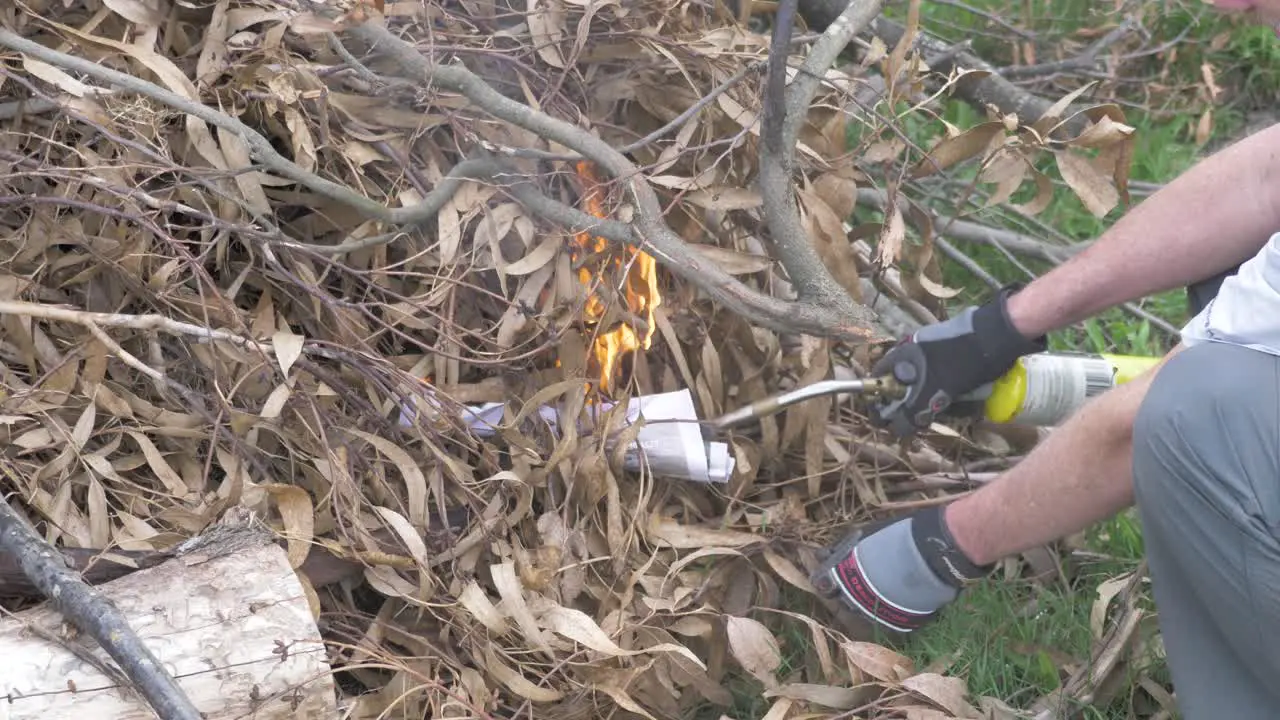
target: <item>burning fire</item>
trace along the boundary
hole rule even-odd
[[[625,317],[611,328],[600,328],[599,324],[606,314],[606,304],[594,291],[589,295],[585,309],[585,324],[596,332],[589,358],[589,371],[598,375],[600,390],[609,395],[618,376],[618,364],[624,355],[640,349],[649,349],[656,327],[654,312],[662,301],[657,282],[657,265],[653,257],[628,245],[625,259],[617,252],[610,258],[588,263],[582,256],[588,253],[606,256],[609,244],[606,239],[583,232],[575,236],[576,245],[582,250],[573,252],[572,258],[576,265],[579,281],[589,289],[598,282],[607,282],[606,270],[611,265],[616,273],[626,273],[622,289],[622,298],[629,317]],[[585,211],[598,218],[605,218],[602,187],[591,163],[581,160],[575,167],[582,189],[582,201]],[[639,333],[631,323],[637,321],[645,326]]]

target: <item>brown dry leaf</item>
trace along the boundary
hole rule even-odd
[[[765,692],[765,697],[781,697],[805,702],[839,710],[850,710],[863,704],[863,694],[855,689],[826,685],[799,683],[789,683]]]
[[[483,590],[475,580],[471,580],[459,596],[459,603],[490,631],[497,635],[506,635],[510,630],[505,618],[493,604]]]
[[[557,605],[551,605],[537,617],[539,622],[547,629],[584,645],[600,653],[613,657],[642,655],[657,652],[672,652],[681,654],[703,669],[706,667],[699,658],[686,647],[672,643],[663,643],[640,650],[626,650],[618,646],[601,628],[592,618],[582,611]]]
[[[1075,147],[1092,148],[1099,148],[1109,146],[1121,142],[1130,141],[1136,131],[1134,127],[1115,120],[1108,114],[1104,114],[1088,126],[1080,136],[1072,140],[1070,144]]]
[[[753,209],[762,206],[762,199],[758,190],[728,187],[713,187],[700,189],[690,192],[685,198],[691,204],[708,209],[721,211]]]
[[[96,419],[96,406],[92,404],[88,404],[84,408],[72,429],[71,436],[71,446],[74,451],[78,452],[82,451],[91,436]]]
[[[1042,115],[1033,122],[1032,127],[1039,136],[1044,137],[1048,136],[1050,132],[1062,119],[1062,113],[1080,96],[1094,87],[1098,83],[1094,81],[1083,85],[1054,102]]]
[[[857,201],[857,183],[855,179],[835,172],[829,172],[821,175],[814,183],[814,192],[842,221],[849,218],[853,214]]]
[[[800,590],[817,595],[816,591],[806,575],[788,559],[771,550],[765,550],[763,554],[770,567],[782,578]]]
[[[884,140],[870,144],[862,154],[861,158],[864,162],[872,164],[877,163],[886,163],[895,161],[908,147],[907,143],[897,136],[893,136]]]
[[[383,521],[390,525],[411,555],[422,569],[429,565],[427,549],[421,535],[405,517],[392,509],[381,506],[373,506],[373,511],[379,515]]]
[[[1214,70],[1212,64],[1206,61],[1201,64],[1201,73],[1203,82],[1211,103],[1216,102],[1222,91],[1221,87],[1217,84]]]
[[[1006,149],[997,153],[991,161],[982,170],[979,175],[980,182],[996,183],[997,188],[986,201],[985,206],[993,207],[1007,201],[1022,185],[1028,173],[1033,170],[1029,162],[1016,150]]]
[[[319,15],[313,12],[302,12],[293,15],[288,25],[290,31],[304,36],[309,35],[320,35],[341,32],[346,27],[345,16],[337,19],[330,19]]]
[[[494,585],[503,601],[502,608],[506,616],[514,620],[527,640],[536,648],[540,650],[550,659],[555,659],[555,654],[543,634],[525,599],[524,591],[516,572],[514,563],[509,562],[489,566]]]
[[[203,44],[196,66],[196,86],[203,86],[215,81],[225,69],[229,50],[227,40],[229,35],[228,16],[230,0],[218,0],[212,11],[209,24],[204,33]]]
[[[188,491],[187,486],[181,477],[165,459],[163,454],[148,437],[139,432],[130,430],[128,434],[138,445],[142,451],[148,465],[170,494],[180,497],[185,496]]]
[[[650,540],[661,546],[679,549],[701,549],[717,546],[728,548],[736,548],[760,542],[762,538],[754,534],[742,532],[681,524],[672,520],[661,518],[655,514],[648,527],[648,533]]]
[[[887,683],[896,684],[914,672],[914,665],[910,659],[888,648],[872,643],[857,641],[841,642],[841,648],[849,663],[859,670],[876,679]]]
[[[131,22],[144,26],[158,27],[163,21],[164,17],[157,3],[143,0],[103,0],[103,4],[109,9]]]
[[[556,253],[562,246],[562,241],[558,238],[551,236],[545,238],[535,247],[518,260],[512,262],[501,267],[503,274],[519,277],[530,274],[547,266]]]
[[[1096,592],[1098,596],[1091,608],[1090,617],[1090,627],[1095,641],[1102,641],[1106,631],[1105,625],[1107,610],[1112,600],[1125,589],[1132,580],[1132,574],[1127,574],[1107,580],[1099,585]]]
[[[909,690],[936,704],[958,718],[981,718],[981,713],[966,700],[967,690],[961,678],[943,676],[935,673],[921,673],[902,680],[900,684],[902,688]]]
[[[1103,217],[1116,207],[1120,200],[1119,193],[1112,184],[1112,180],[1098,172],[1087,158],[1068,150],[1063,150],[1054,153],[1057,166],[1064,180],[1090,212],[1097,217]]]
[[[49,429],[42,427],[24,432],[12,441],[15,446],[27,450],[35,450],[50,447],[54,445],[53,435]]]
[[[77,98],[82,98],[95,92],[94,88],[74,78],[66,72],[54,66],[24,55],[23,60],[23,70],[40,79]]]
[[[903,243],[906,238],[906,229],[905,220],[900,207],[897,203],[891,202],[888,211],[888,217],[881,230],[876,249],[875,263],[881,267],[892,267],[901,256]]]
[[[757,255],[710,245],[699,247],[699,252],[726,273],[736,276],[762,272],[772,267],[774,261],[766,255]]]
[[[1212,107],[1207,107],[1200,116],[1197,122],[1195,137],[1195,142],[1199,145],[1203,145],[1207,143],[1211,137],[1214,127]]]
[[[461,209],[459,205],[462,194],[458,193],[446,203],[437,215],[440,263],[446,265],[454,261],[462,241],[462,231],[460,213]]]
[[[138,45],[115,41],[87,33],[49,20],[49,24],[62,31],[90,42],[112,48],[125,53],[138,61],[157,75],[168,89],[199,103],[198,93],[194,85],[181,71],[172,60],[160,55],[153,50]],[[185,115],[187,132],[193,145],[204,159],[219,169],[228,169],[227,162],[206,123],[192,115]]]
[[[406,502],[409,518],[415,527],[425,528],[427,523],[428,501],[428,487],[425,474],[419,466],[408,453],[386,438],[352,428],[341,428],[347,433],[364,439],[389,458],[399,471],[406,485]]]
[[[105,490],[97,477],[91,476],[87,496],[89,523],[89,529],[88,546],[95,548],[107,548],[110,544],[110,529],[109,508]]]
[[[1036,196],[1026,203],[1011,204],[1012,209],[1030,216],[1034,216],[1044,211],[1052,201],[1054,193],[1054,187],[1050,177],[1034,169],[1032,175],[1036,184],[1037,190]]]
[[[287,378],[293,365],[302,354],[306,337],[295,334],[284,328],[274,333],[272,337],[272,346],[275,352],[275,356],[280,367],[282,374]]]
[[[314,521],[313,506],[310,495],[304,489],[291,485],[279,483],[271,483],[258,486],[272,497],[281,516],[286,535],[288,557],[291,565],[294,569],[300,568],[307,557],[314,538]]]
[[[921,159],[911,171],[911,177],[916,178],[925,177],[945,170],[960,162],[985,154],[989,149],[993,141],[1002,136],[1005,131],[1004,123],[996,121],[988,121],[975,126],[957,136],[944,138],[929,151],[927,156]]]
[[[938,298],[947,299],[954,297],[963,292],[963,288],[951,288],[941,285],[922,273],[915,278],[923,288],[933,296]]]
[[[768,689],[775,688],[778,683],[775,674],[782,664],[781,652],[776,640],[772,634],[762,623],[748,617],[726,616],[726,632],[729,648],[734,657],[744,669],[758,679]]]
[[[483,665],[491,674],[510,690],[518,696],[536,702],[553,702],[564,697],[563,693],[552,689],[536,685],[501,661],[494,652],[491,645],[485,644]]]
[[[648,712],[628,694],[619,682],[594,682],[590,686],[593,690],[597,690],[609,695],[620,708],[639,715],[650,720],[658,720]]]
[[[554,7],[556,0],[528,0],[526,18],[534,44],[541,59],[555,68],[563,69],[567,66],[559,44],[564,40],[564,15]]]

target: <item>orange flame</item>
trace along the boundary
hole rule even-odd
[[[618,365],[624,355],[642,349],[649,350],[656,327],[654,312],[662,301],[657,281],[657,264],[653,257],[629,245],[625,260],[615,255],[611,261],[600,260],[594,273],[585,261],[580,263],[577,271],[579,280],[585,287],[591,288],[596,281],[605,282],[606,268],[611,264],[616,272],[625,273],[622,295],[626,310],[634,317],[644,322],[645,326],[641,334],[625,319],[606,330],[598,327],[607,307],[597,293],[590,293],[585,308],[585,323],[597,332],[589,358],[589,370],[598,375],[600,391],[609,394],[618,378]],[[602,190],[592,164],[581,160],[575,168],[583,187],[582,202],[585,211],[595,217],[605,218]],[[595,254],[604,254],[608,249],[608,240],[583,232],[574,236],[578,247]],[[580,261],[579,253],[574,253],[575,264]]]

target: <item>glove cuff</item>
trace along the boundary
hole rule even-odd
[[[952,601],[965,586],[989,574],[995,564],[979,567],[962,554],[945,523],[942,506],[913,513],[905,517],[855,531],[834,547],[826,561],[809,579],[822,597],[836,598],[884,628],[898,633],[909,633],[932,621],[943,607]]]
[[[1045,351],[1047,347],[1047,337],[1043,335],[1028,340],[1014,325],[1008,312],[1008,298],[1023,288],[1021,284],[1014,283],[1001,288],[993,299],[976,309],[973,320],[975,334],[980,340],[984,354],[992,367],[1006,367],[1022,356]]]
[[[922,510],[913,515],[912,535],[926,563],[940,579],[958,590],[989,575],[995,569],[995,563],[980,566],[972,562],[960,549],[945,521],[945,504]]]

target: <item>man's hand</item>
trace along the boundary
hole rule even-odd
[[[888,429],[899,437],[910,435],[932,423],[937,415],[947,410],[958,398],[995,380],[1010,369],[1019,357],[1046,350],[1046,338],[1026,339],[1012,323],[1007,310],[1008,298],[1016,288],[1004,288],[991,301],[981,306],[967,308],[954,318],[919,329],[890,350],[872,369],[873,376],[890,375],[908,387],[906,396],[873,410],[872,422]]]
[[[967,585],[988,575],[994,566],[977,566],[960,551],[946,524],[943,505],[916,511],[903,518],[875,524],[854,532],[838,543],[811,578],[811,583],[822,596],[839,600],[884,629],[896,633],[908,633],[925,625]]]

